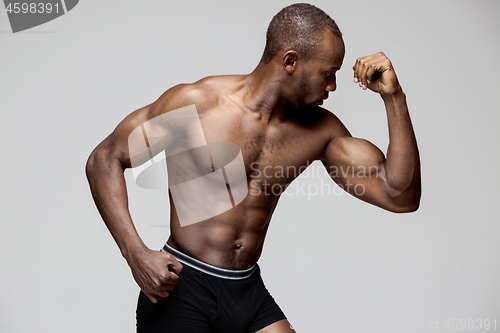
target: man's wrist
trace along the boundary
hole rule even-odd
[[[381,98],[385,101],[383,102],[395,101],[399,99],[405,99],[406,96],[401,86],[399,86],[397,90],[393,93],[390,94],[380,93]]]
[[[130,258],[130,257],[141,252],[148,249],[145,244],[141,241],[136,242],[127,243],[121,247],[120,248],[122,255],[128,262]]]

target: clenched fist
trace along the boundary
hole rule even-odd
[[[378,53],[357,59],[355,65],[353,66],[354,74],[354,82],[359,84],[364,90],[369,89],[382,95],[393,95],[402,91],[402,89],[399,83],[395,72],[390,61],[383,52]]]
[[[145,294],[153,303],[157,303],[161,298],[168,297],[169,291],[173,290],[179,279],[179,274],[183,267],[181,263],[175,259],[173,255],[159,251],[154,251],[146,248],[139,251],[136,251],[126,259],[131,269],[134,279]]]

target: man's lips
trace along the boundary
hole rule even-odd
[[[318,102],[320,106],[321,105],[322,105],[324,101],[324,100],[328,99],[329,96],[327,94],[326,96],[322,98],[323,99]]]

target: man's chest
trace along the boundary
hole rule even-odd
[[[270,182],[287,183],[291,181],[320,155],[326,143],[325,135],[316,126],[304,126],[294,121],[285,121],[275,125],[269,125],[244,115],[215,114],[214,116],[207,116],[200,119],[207,144],[214,147],[216,142],[227,142],[235,144],[241,152],[248,178],[267,178]]]

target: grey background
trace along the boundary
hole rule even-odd
[[[423,185],[421,208],[417,213],[402,215],[389,213],[345,195],[286,194],[280,201],[269,231],[260,263],[267,286],[298,332],[364,331],[375,332],[405,331],[404,325],[422,324],[421,332],[431,331],[427,324],[438,321],[441,332],[446,319],[495,319],[500,327],[499,200],[499,153],[498,44],[500,1],[314,1],[336,20],[344,34],[346,53],[343,69],[338,73],[338,89],[324,105],[339,116],[354,136],[366,138],[385,151],[388,141],[386,118],[381,98],[371,92],[363,91],[352,82],[352,66],[356,58],[383,50],[391,58],[407,97],[421,153]],[[83,171],[88,154],[129,113],[155,100],[163,91],[180,82],[193,82],[206,75],[249,73],[259,61],[264,45],[266,28],[273,15],[290,2],[284,1],[105,1],[86,0],[62,17],[26,32],[11,34],[5,11],[0,9],[0,76],[1,144],[0,323],[1,332],[134,332],[138,287],[94,206]],[[165,192],[141,189],[129,182],[130,208],[138,230],[148,246],[158,250],[168,237],[168,210]],[[299,184],[321,184],[324,175],[311,175]]]

